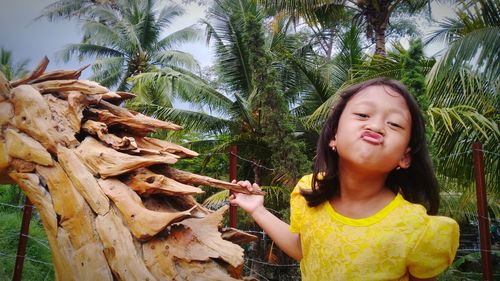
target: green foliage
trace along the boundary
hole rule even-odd
[[[252,83],[255,93],[252,93],[253,105],[255,108],[252,110],[257,113],[261,128],[262,138],[272,153],[270,159],[275,171],[274,170],[275,179],[288,185],[293,185],[295,181],[299,178],[304,170],[301,165],[307,162],[303,152],[304,148],[303,144],[293,138],[292,134],[294,130],[292,118],[289,112],[288,105],[281,90],[276,70],[272,66],[273,61],[271,55],[267,53],[264,45],[265,41],[262,30],[262,20],[256,15],[249,14],[246,21],[247,26],[246,30],[249,48],[249,58],[251,70],[253,75]]]
[[[226,119],[227,111],[231,110],[233,106],[233,101],[214,89],[199,77],[177,68],[169,68],[137,75],[130,80],[133,84],[132,91],[138,95],[136,99],[127,102],[126,105],[129,108],[159,119],[182,124],[186,131],[192,131],[210,134],[227,132],[231,128],[235,126],[232,120]],[[190,109],[177,108],[173,107],[175,101],[187,102],[191,105]]]
[[[173,19],[183,15],[184,11],[180,6],[162,1],[150,0],[145,1],[139,0],[115,0],[111,4],[106,1],[96,3],[92,1],[76,1],[60,0],[46,7],[42,16],[51,19],[77,17],[82,25],[83,33],[83,40],[79,43],[66,45],[60,52],[60,56],[67,61],[72,55],[96,59],[92,65],[93,73],[91,79],[99,82],[105,86],[112,87],[117,86],[118,90],[128,90],[127,78],[138,74],[159,69],[179,68],[189,71],[199,71],[199,66],[191,55],[173,48],[178,45],[199,38],[198,30],[193,26],[187,27],[165,36],[161,33],[172,24]]]
[[[303,90],[301,102],[297,108],[304,123],[305,128],[319,132],[338,96],[337,93],[343,89],[347,83],[356,77],[355,69],[359,67],[364,63],[366,59],[361,46],[361,40],[360,27],[352,24],[351,28],[341,35],[338,43],[340,47],[339,52],[335,54],[331,61],[311,60],[307,60],[293,59],[293,63],[298,67],[305,77],[306,82],[310,85]]]
[[[413,96],[417,101],[422,111],[425,112],[429,105],[429,100],[426,94],[425,72],[423,67],[420,61],[424,58],[423,51],[423,45],[421,39],[410,41],[410,47],[408,51],[402,55],[402,66],[401,71],[402,73],[401,82],[406,85],[408,89]]]
[[[12,205],[12,206],[0,205],[0,280],[11,280],[14,268],[22,219],[22,209],[13,207],[23,205],[18,203],[18,187],[14,185],[0,185],[0,203]],[[28,241],[22,276],[22,280],[32,281],[47,280],[54,280],[54,275],[51,258],[51,252],[49,248],[45,232],[37,216],[36,210],[34,208],[32,218],[30,224]]]
[[[28,59],[15,63],[13,60],[12,52],[7,50],[2,47],[0,50],[0,72],[2,72],[7,80],[13,80],[18,79],[29,73],[26,69],[27,64],[30,63]]]
[[[500,177],[498,172],[500,168],[500,152],[498,144],[500,140],[499,120],[500,97],[499,93],[500,70],[498,62],[500,55],[500,8],[500,0],[476,0],[472,1],[458,1],[458,7],[455,18],[447,18],[440,23],[440,28],[435,31],[428,41],[444,40],[449,46],[433,67],[427,78],[427,90],[431,104],[429,110],[429,122],[433,129],[432,141],[437,159],[436,168],[446,179],[458,179],[459,185],[449,184],[449,180],[443,182],[442,186],[445,191],[458,193],[465,197],[474,186],[474,177],[472,165],[472,144],[478,140],[483,145],[485,164],[485,175],[488,191],[488,197],[494,202],[498,202],[500,191]],[[498,215],[498,204],[493,202],[492,209]],[[460,204],[455,206],[458,213],[463,212]],[[474,202],[464,197],[461,202]]]
[[[453,77],[465,69],[473,75],[479,75],[485,78],[486,81],[490,81],[498,85],[498,78],[500,75],[500,66],[497,61],[500,56],[500,50],[498,47],[500,43],[500,0],[475,0],[471,1],[461,0],[457,2],[456,18],[445,18],[440,24],[439,28],[432,33],[426,42],[441,41],[445,41],[449,46],[446,51],[441,57],[435,66],[429,78],[431,83],[435,80],[448,79]]]
[[[481,252],[475,252],[463,256],[456,259],[450,267],[444,272],[438,276],[438,281],[453,281],[457,280],[464,281],[483,280],[483,276],[481,264]],[[492,269],[493,280],[498,280],[500,277],[500,251],[492,251],[491,256],[492,265],[491,269]]]
[[[22,205],[25,199],[24,200],[25,197],[21,190],[15,185],[0,185],[0,202],[3,203],[12,205],[17,206]],[[0,205],[0,211],[4,211],[7,212],[12,209],[9,207]]]
[[[427,12],[426,8],[429,2],[428,0],[388,1],[371,0],[365,1],[341,1],[319,0],[315,1],[295,0],[281,0],[277,1],[259,0],[275,12],[284,12],[294,17],[303,17],[314,32],[320,23],[328,28],[332,27],[331,23],[336,23],[332,26],[340,26],[335,20],[342,19],[343,16],[348,15],[347,20],[361,24],[366,32],[366,37],[369,41],[367,45],[376,42],[376,48],[375,53],[380,54],[385,54],[385,44],[388,34],[406,34],[414,35],[415,28],[413,24],[404,20],[409,16]],[[325,17],[330,17],[326,21]]]

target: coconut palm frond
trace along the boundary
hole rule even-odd
[[[217,209],[221,207],[221,205],[225,204],[228,199],[229,195],[229,191],[227,190],[222,190],[210,196],[204,200],[203,205],[204,206],[210,209]]]
[[[447,77],[453,76],[465,68],[472,72],[475,72],[492,81],[500,75],[500,66],[497,62],[500,57],[500,50],[498,47],[500,44],[500,26],[496,27],[489,27],[478,30],[452,43],[450,47],[433,68],[429,76],[429,84],[435,83],[433,81],[444,79]]]
[[[432,107],[428,109],[428,114],[430,117],[430,125],[434,130],[440,126],[435,123],[439,122],[442,124],[449,134],[459,131],[469,133],[474,130],[479,132],[485,140],[492,138],[498,140],[500,139],[500,132],[498,126],[494,121],[487,118],[481,114],[473,107],[464,105],[459,105],[448,108],[444,108]]]
[[[179,68],[169,67],[156,72],[142,73],[133,77],[130,82],[140,85],[141,84],[148,84],[162,82],[169,86],[173,95],[183,101],[204,106],[212,111],[222,113],[227,112],[227,109],[231,107],[233,103],[229,98],[215,90],[203,80],[199,77]]]
[[[168,35],[162,39],[158,41],[157,46],[158,49],[161,50],[173,48],[176,48],[180,46],[185,43],[197,41],[201,39],[201,33],[199,29],[196,25],[191,25]]]
[[[500,1],[496,0],[477,0],[475,1],[459,1],[459,8],[456,13],[457,18],[447,27],[454,26],[450,29],[445,26],[437,31],[450,39],[450,46],[442,57],[434,67],[429,77],[430,84],[437,80],[438,81],[447,77],[452,76],[466,68],[481,75],[491,81],[498,78],[500,74],[500,65],[497,63],[500,57],[500,51],[498,47],[500,43]]]
[[[12,80],[20,78],[28,74],[29,72],[26,67],[30,60],[26,59],[18,62],[14,62],[13,59],[12,52],[7,50],[3,48],[0,48],[0,72],[3,73],[7,80]]]
[[[94,56],[102,56],[106,57],[111,56],[123,56],[123,53],[114,49],[103,46],[93,44],[85,43],[67,44],[62,50],[58,51],[58,56],[62,58],[67,63],[73,55],[76,54],[89,57]]]
[[[193,56],[194,55],[176,50],[168,50],[157,54],[156,60],[159,65],[167,67],[173,66],[197,73],[201,72],[200,71],[200,66]]]
[[[110,57],[104,58],[96,59],[92,65],[93,73],[89,78],[91,80],[96,81],[103,85],[109,88],[113,87],[119,84],[123,79],[123,63],[124,59],[121,57]]]

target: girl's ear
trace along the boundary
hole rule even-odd
[[[335,138],[333,139],[329,142],[329,147],[331,147],[333,151],[336,151],[336,142]]]
[[[406,169],[410,167],[411,163],[411,155],[410,153],[411,149],[412,148],[408,147],[405,152],[403,156],[399,162],[399,167]]]

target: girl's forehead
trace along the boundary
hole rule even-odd
[[[391,112],[400,114],[406,119],[411,120],[411,114],[407,103],[405,99],[401,94],[390,87],[381,85],[374,85],[363,89],[350,98],[346,106],[347,107],[358,106],[367,105],[365,106],[379,107]]]
[[[369,102],[376,103],[388,103],[404,107],[404,109],[409,110],[405,99],[401,94],[390,87],[381,85],[372,85],[361,90],[354,95],[350,98],[348,103],[352,104],[359,103]]]

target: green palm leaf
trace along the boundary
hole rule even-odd
[[[220,208],[221,204],[224,204],[227,200],[229,196],[229,191],[227,190],[222,190],[216,193],[215,193],[204,200],[202,204],[206,207],[210,209],[216,209]]]
[[[436,148],[437,168],[442,175],[459,180],[459,184],[454,186],[456,192],[465,192],[469,186],[474,186],[474,176],[472,166],[472,144],[478,141],[482,143],[485,157],[485,176],[489,195],[493,201],[489,206],[498,212],[497,203],[500,188],[498,171],[500,167],[500,152],[498,147],[499,137],[498,129],[500,101],[499,94],[499,78],[500,70],[497,62],[500,55],[498,47],[500,38],[500,19],[499,14],[500,0],[479,0],[477,1],[459,1],[460,7],[454,20],[448,19],[443,25],[436,38],[443,38],[449,41],[450,45],[445,54],[434,67],[428,77],[428,92],[433,104],[431,106],[439,109],[434,112],[433,117],[439,117],[439,121],[434,123],[435,130],[432,141]]]
[[[441,108],[433,107],[429,108],[428,113],[430,126],[435,130],[440,126],[435,123],[439,121],[449,134],[459,131],[469,133],[472,131],[478,131],[484,139],[488,140],[491,138],[496,140],[500,140],[500,132],[496,123],[492,120],[490,120],[480,113],[473,107],[464,105],[459,105],[453,107]]]
[[[218,113],[224,113],[233,103],[229,98],[215,90],[198,77],[180,69],[171,67],[157,72],[144,73],[137,75],[131,79],[131,82],[141,84],[151,83],[155,81],[161,81],[170,85],[170,88],[180,100],[206,106],[212,111]]]
[[[58,52],[58,56],[59,56],[66,62],[70,60],[71,56],[77,53],[81,55],[90,57],[93,56],[101,56],[105,57],[110,56],[118,57],[119,56],[123,56],[123,53],[114,49],[107,47],[93,44],[83,43],[78,44],[67,44],[63,49]]]
[[[179,30],[166,36],[162,39],[158,41],[157,46],[158,49],[161,50],[178,47],[183,44],[188,42],[192,42],[201,39],[200,30],[195,26],[197,25],[192,25]]]

